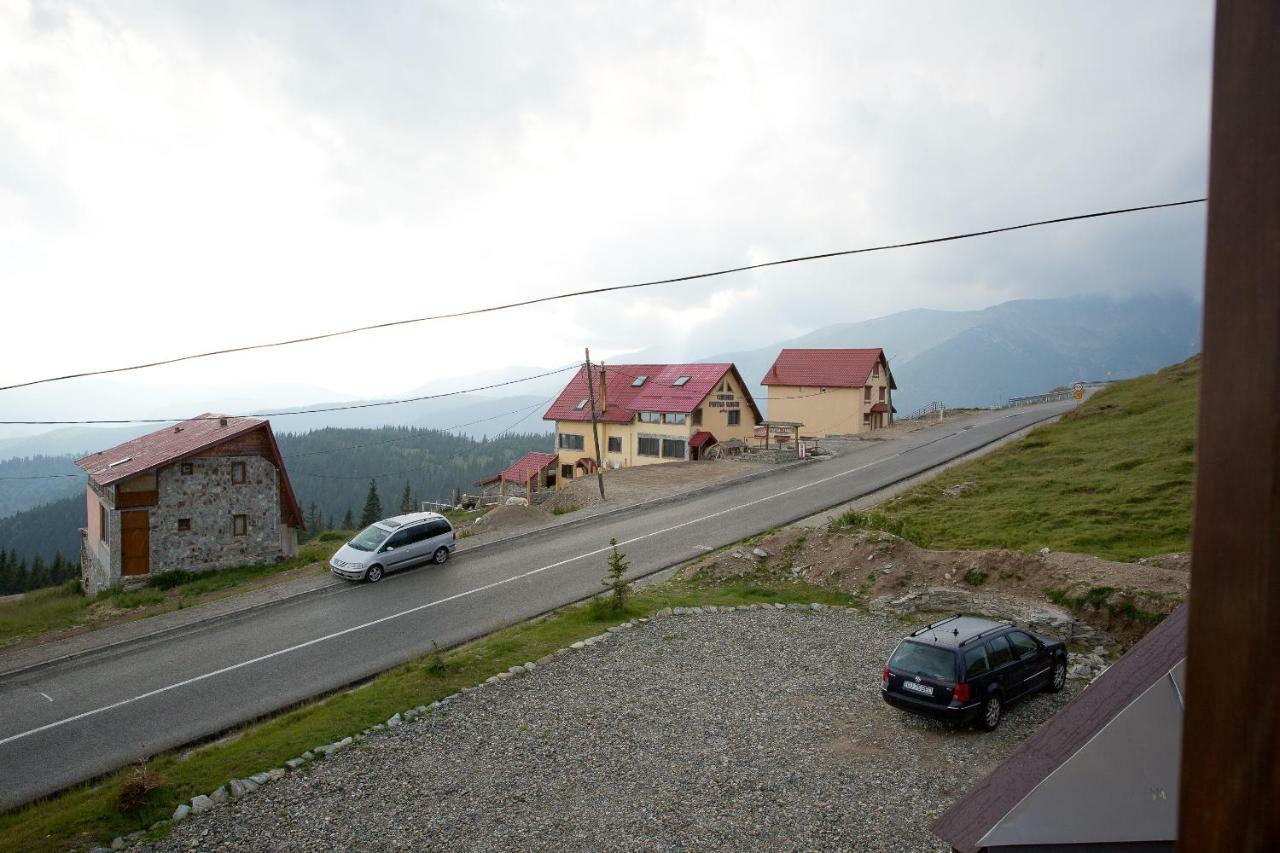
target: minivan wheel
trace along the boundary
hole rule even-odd
[[[1055,663],[1049,688],[1049,692],[1056,693],[1061,691],[1065,687],[1066,669],[1066,665],[1065,661],[1060,660]]]
[[[445,547],[439,547],[433,555],[433,562],[436,564],[443,564],[449,559],[449,550]]]
[[[377,564],[369,568],[366,573],[366,582],[375,583],[382,579],[384,572],[383,568]]]
[[[979,726],[986,731],[992,731],[997,728],[1002,718],[1002,704],[999,695],[993,694],[982,704]]]

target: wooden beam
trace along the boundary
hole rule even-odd
[[[1185,716],[1179,808],[1179,849],[1186,851],[1259,851],[1280,849],[1280,680],[1275,676],[1280,649],[1280,4],[1272,0],[1221,0],[1217,6],[1205,284],[1203,355],[1199,408]]]

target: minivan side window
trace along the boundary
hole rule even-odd
[[[1029,656],[1038,650],[1038,645],[1034,639],[1025,633],[1018,631],[1014,631],[1006,635],[1012,644],[1016,655],[1021,658]]]
[[[448,522],[443,520],[438,520],[429,523],[425,526],[427,530],[427,536],[432,537],[449,534],[451,527]]]
[[[409,542],[409,535],[411,531],[407,530],[401,530],[392,535],[387,541],[383,547],[386,549],[402,547]]]
[[[429,533],[429,525],[425,524],[421,524],[411,527],[403,532],[407,534],[405,544],[413,544],[422,541],[428,537]]]
[[[972,678],[986,673],[990,671],[990,667],[985,650],[981,645],[965,652],[964,657],[964,662],[966,674],[966,678]]]
[[[1007,640],[1004,636],[999,636],[989,641],[988,646],[990,653],[989,657],[991,669],[995,669],[1013,660],[1014,656],[1013,652]]]

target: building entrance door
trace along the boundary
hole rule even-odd
[[[122,576],[144,575],[149,573],[149,512],[145,510],[121,512],[122,546]]]

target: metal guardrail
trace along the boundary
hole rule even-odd
[[[1067,390],[1060,392],[1054,392],[1046,394],[1010,398],[1007,402],[999,408],[1004,408],[1060,401],[1073,397],[1073,391]]]

